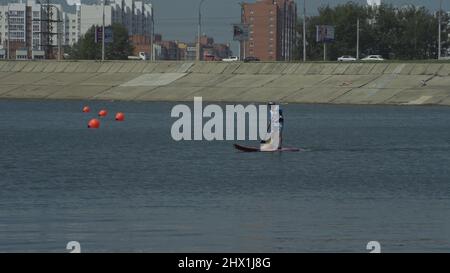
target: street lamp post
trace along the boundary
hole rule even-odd
[[[11,51],[10,36],[10,8],[8,4],[7,18],[6,17],[7,21],[7,29],[8,33],[7,38],[8,36],[7,49],[7,59],[11,59],[10,56]]]
[[[201,32],[201,27],[202,22],[201,17],[202,17],[201,13],[201,9],[202,5],[203,4],[205,0],[201,0],[199,5],[198,12],[198,25],[197,42],[197,61],[200,61],[201,58],[200,57],[201,51],[200,46],[201,38],[200,40]]]
[[[306,62],[306,0],[304,0],[303,3],[303,61]]]
[[[57,17],[57,37],[58,55],[57,61],[61,61],[61,54],[62,48],[61,50],[62,44],[62,31],[60,22],[62,22],[61,18],[62,18],[61,14],[59,9],[56,9]]]
[[[360,38],[360,20],[358,16],[357,21],[357,37],[356,54],[356,59],[359,60],[360,50],[359,52]]]
[[[152,4],[151,13],[151,31],[150,39],[151,55],[151,60],[153,61],[155,60],[154,55],[155,50],[154,49],[154,11],[153,6]]]
[[[105,61],[105,1],[107,0],[103,0],[102,3],[102,61]]]
[[[440,0],[439,12],[438,17],[439,24],[438,29],[438,60],[442,59],[441,58],[441,34],[442,16],[442,0]]]

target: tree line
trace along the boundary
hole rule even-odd
[[[335,41],[327,45],[327,60],[334,60],[343,55],[356,55],[357,27],[358,17],[360,25],[360,57],[368,55],[381,55],[385,58],[403,60],[436,59],[438,55],[438,16],[424,7],[410,5],[397,8],[389,4],[385,4],[375,7],[350,2],[333,7],[325,6],[319,8],[317,16],[306,17],[307,60],[323,60],[323,44],[316,42],[316,25],[331,25],[335,27]],[[303,19],[300,19],[296,25],[297,34],[295,55],[295,59],[303,59]],[[450,18],[446,13],[442,13],[442,49],[449,47],[447,27]]]
[[[95,34],[97,26],[92,26],[73,46],[65,48],[65,53],[68,54],[70,59],[88,60],[102,60],[102,42],[96,43],[95,40]],[[108,60],[124,60],[129,58],[127,57],[133,55],[133,46],[129,39],[128,30],[122,25],[117,23],[111,24],[113,38],[113,42],[105,44],[105,58]]]

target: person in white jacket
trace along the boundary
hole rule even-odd
[[[279,105],[272,102],[268,103],[268,105],[270,108],[270,120],[268,130],[270,134],[269,140],[265,141],[261,141],[260,151],[275,151],[281,149],[282,141],[282,134],[284,122],[283,112]]]

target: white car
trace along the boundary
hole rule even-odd
[[[384,60],[381,55],[370,55],[366,57],[360,60],[364,61],[384,61]]]
[[[340,57],[336,60],[340,62],[356,61],[357,59],[353,57],[348,55],[345,55]]]
[[[143,60],[145,61],[149,59],[148,55],[146,54],[148,53],[143,52],[139,52],[139,55],[137,56],[128,56],[128,59],[131,60]]]
[[[239,61],[239,58],[237,56],[233,56],[231,57],[222,59],[222,61],[227,62],[232,62]]]

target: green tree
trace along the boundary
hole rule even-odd
[[[405,59],[428,59],[437,57],[438,21],[436,16],[423,7],[408,6],[397,8],[391,5],[383,5],[375,8],[351,2],[334,7],[326,6],[319,8],[318,15],[307,18],[307,56],[309,60],[323,60],[323,43],[316,43],[316,25],[330,25],[335,26],[335,42],[327,44],[327,52],[328,60],[334,60],[341,55],[356,55],[357,25],[358,17],[360,22],[360,56],[375,54],[380,54],[386,58]],[[297,37],[295,57],[302,60],[302,30],[302,22],[298,22],[296,28],[298,33]],[[444,37],[448,37],[445,27],[449,21],[449,17],[444,13],[443,18],[443,49],[450,45]]]
[[[112,27],[113,39],[113,43],[106,44],[105,49],[105,58],[109,60],[122,60],[126,59],[133,54],[133,47],[129,40],[128,31],[123,25],[119,24],[114,24],[110,27]],[[95,31],[97,26],[92,26],[86,33],[83,37],[81,37],[77,43],[68,50],[68,52],[72,59],[87,60],[100,60],[102,57],[102,43],[95,43]]]

